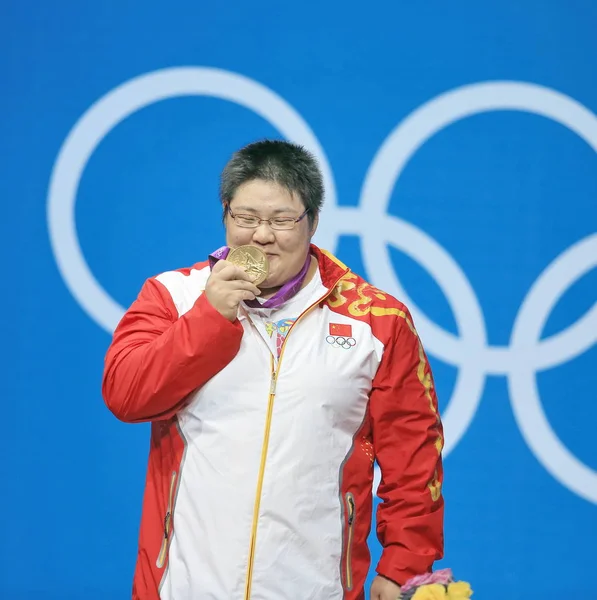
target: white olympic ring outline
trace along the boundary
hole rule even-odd
[[[597,301],[580,319],[563,331],[540,340],[547,318],[562,295],[578,279],[597,265],[597,233],[591,234],[561,253],[540,275],[527,294],[515,319],[509,347],[488,345],[484,316],[473,288],[457,262],[437,241],[415,226],[386,212],[393,188],[408,161],[426,141],[448,125],[472,115],[499,110],[523,111],[546,117],[572,130],[597,152],[597,116],[582,105],[564,94],[532,83],[504,81],[474,83],[442,94],[413,111],[391,132],[378,151],[366,175],[358,208],[338,206],[332,171],[324,151],[309,126],[293,107],[270,89],[242,75],[205,67],[167,68],[142,75],[119,86],[94,103],[75,125],[62,145],[54,166],[49,186],[47,216],[51,244],[60,273],[73,296],[94,321],[111,333],[125,311],[99,284],[88,267],[78,241],[74,212],[78,186],[88,160],[104,137],[126,117],[155,102],[181,96],[210,96],[234,102],[260,115],[288,139],[303,144],[313,152],[321,166],[327,197],[315,241],[334,253],[340,234],[359,234],[362,244],[364,265],[373,284],[400,298],[409,307],[428,352],[449,364],[459,367],[455,388],[443,416],[445,439],[444,457],[450,453],[468,429],[476,413],[488,374],[507,376],[510,399],[516,422],[529,448],[546,470],[570,491],[591,502],[597,503],[597,473],[572,454],[554,432],[542,407],[536,383],[536,373],[568,361],[589,349],[597,340]],[[429,320],[405,292],[391,264],[388,249],[390,243],[421,264],[438,283],[452,309],[461,336],[457,337]],[[380,475],[376,468],[376,486]]]
[[[356,341],[353,337],[336,336],[328,335],[325,339],[326,342],[336,348],[350,349],[356,345]]]

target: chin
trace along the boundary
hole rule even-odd
[[[279,287],[283,284],[282,283],[278,283],[276,279],[268,278],[262,283],[258,286],[261,290],[265,290],[274,288]]]

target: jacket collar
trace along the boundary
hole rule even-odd
[[[336,284],[338,280],[351,271],[350,269],[336,257],[331,253],[312,244],[310,246],[311,252],[317,259],[320,273],[323,285],[329,290]]]

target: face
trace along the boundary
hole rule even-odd
[[[255,229],[239,227],[227,212],[225,221],[227,246],[234,248],[243,245],[253,245],[264,251],[269,261],[270,273],[267,279],[259,288],[264,289],[279,287],[296,275],[302,268],[309,250],[309,245],[316,228],[317,220],[311,225],[307,215],[290,230],[274,230],[264,221]],[[235,214],[252,214],[261,218],[286,217],[298,218],[305,211],[305,206],[299,197],[276,183],[262,180],[252,180],[239,187],[230,203],[230,209]]]

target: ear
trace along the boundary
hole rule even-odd
[[[310,229],[310,237],[312,238],[314,235],[317,229],[319,221],[319,214],[316,214]]]

